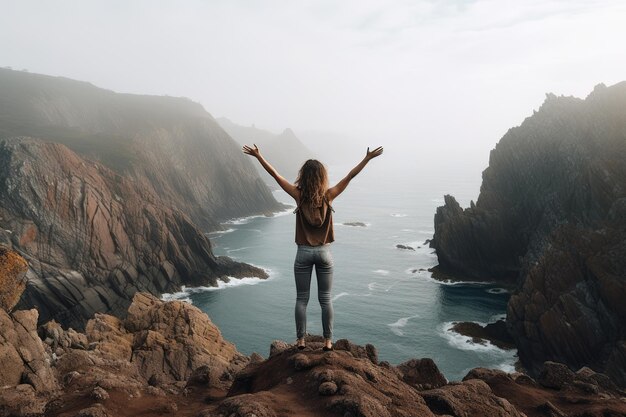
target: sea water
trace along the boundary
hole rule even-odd
[[[480,172],[449,171],[446,175],[425,173],[394,178],[378,173],[357,176],[345,192],[334,201],[335,242],[331,244],[335,264],[332,292],[334,312],[334,340],[345,338],[362,345],[370,343],[377,347],[380,359],[395,365],[413,358],[431,357],[449,380],[459,380],[473,367],[489,367],[512,371],[517,356],[514,350],[505,351],[490,344],[473,343],[470,339],[449,330],[454,321],[473,321],[485,324],[504,317],[509,294],[496,285],[445,283],[434,280],[427,269],[437,265],[437,256],[425,241],[432,238],[434,214],[445,193],[453,193],[464,207],[477,197],[480,184]],[[224,230],[208,234],[216,255],[223,255],[267,269],[270,277],[266,280],[251,278],[232,281],[217,288],[185,288],[180,293],[164,295],[166,299],[183,299],[202,309],[221,330],[223,336],[245,354],[256,352],[267,356],[271,340],[279,339],[293,344],[296,340],[294,311],[296,293],[293,272],[293,264],[296,252],[293,200],[281,190],[274,193],[277,200],[292,205],[290,209],[271,217],[258,216],[232,220],[224,224]],[[311,283],[311,295],[307,311],[307,333],[322,334],[321,311],[317,298],[317,284],[314,274]],[[335,182],[343,174],[341,166],[330,171]],[[351,222],[363,222],[365,226],[347,226]],[[396,248],[399,243],[416,250]]]

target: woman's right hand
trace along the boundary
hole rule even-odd
[[[255,157],[258,159],[260,155],[260,151],[257,145],[253,144],[254,148],[252,148],[249,146],[248,145],[244,145],[242,149],[244,153]]]
[[[367,148],[366,159],[370,160],[382,154],[383,152],[383,147],[380,146],[372,151],[371,152],[369,147]]]

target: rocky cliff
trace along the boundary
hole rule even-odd
[[[291,181],[295,181],[298,172],[302,165],[307,159],[316,158],[316,156],[302,143],[291,129],[286,129],[280,134],[275,134],[265,130],[259,129],[253,126],[250,127],[240,126],[225,118],[217,118],[216,120],[227,133],[241,145],[247,144],[249,145],[256,144],[269,162],[286,178]],[[272,186],[276,185],[274,180],[267,174],[260,164],[256,164],[257,169],[266,182]]]
[[[87,83],[64,78],[0,69],[0,138],[28,136],[64,144],[82,156],[100,162],[120,174],[133,179],[142,187],[151,190],[169,204],[182,210],[203,230],[217,229],[221,220],[255,214],[266,214],[281,208],[261,181],[251,163],[241,151],[238,145],[199,104],[185,98],[121,94],[99,88]]]
[[[526,375],[478,368],[472,370],[461,382],[448,382],[431,359],[412,359],[396,367],[380,360],[374,345],[359,346],[345,339],[336,341],[332,352],[322,352],[322,336],[307,336],[307,348],[301,351],[282,341],[273,341],[267,360],[255,352],[250,357],[240,354],[232,344],[222,338],[219,330],[206,315],[192,305],[179,301],[163,302],[148,294],[137,293],[124,320],[98,313],[88,323],[83,334],[50,321],[37,329],[37,310],[19,311],[9,315],[0,309],[0,416],[79,416],[84,417],[169,415],[203,417],[353,416],[378,417],[447,415],[456,417],[621,416],[626,413],[625,393],[616,388],[608,377],[584,368],[575,373],[559,363],[546,363],[540,378],[534,380]]]
[[[139,290],[156,294],[175,291],[182,285],[216,285],[217,280],[229,276],[266,276],[263,270],[212,255],[210,243],[183,212],[166,204],[150,189],[131,179],[120,175],[100,164],[84,159],[63,145],[30,138],[0,139],[0,213],[1,221],[0,240],[18,250],[29,261],[32,272],[20,301],[21,309],[36,306],[43,322],[53,318],[64,324],[80,328],[94,312],[110,312],[120,315],[126,310],[134,293]]]
[[[27,286],[18,308],[38,307],[41,322],[53,319],[79,329],[94,312],[124,313],[136,291],[147,291],[154,294],[175,291],[182,285],[216,285],[218,279],[248,276],[266,277],[265,271],[213,255],[210,243],[202,232],[220,227],[220,221],[233,217],[270,212],[283,208],[274,199],[238,146],[199,105],[186,99],[119,94],[73,80],[0,69],[0,243],[22,255],[30,264]]]
[[[445,206],[437,208],[433,243],[442,270],[474,279],[516,282],[518,290],[512,295],[507,312],[507,323],[516,341],[523,364],[534,374],[545,360],[562,361],[574,369],[586,365],[609,374],[621,384],[626,384],[626,314],[622,300],[626,292],[626,118],[626,82],[609,87],[600,84],[585,100],[569,97],[559,97],[549,94],[541,108],[518,127],[510,129],[491,152],[489,166],[483,173],[483,180],[478,201],[465,210],[450,196],[445,197]]]

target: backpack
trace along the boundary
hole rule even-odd
[[[313,207],[310,203],[303,203],[301,200],[296,208],[293,213],[297,213],[299,210],[306,222],[313,227],[318,228],[322,226],[327,215],[328,207],[333,212],[335,211],[330,204],[325,195],[321,206],[317,207]]]

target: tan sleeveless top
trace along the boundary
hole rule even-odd
[[[295,240],[296,244],[300,245],[317,246],[333,242],[334,240],[334,233],[332,215],[334,210],[325,196],[322,205],[319,209],[311,207],[301,202],[294,211],[296,215],[296,227]],[[312,219],[311,213],[315,214]],[[318,209],[317,213],[313,212]]]

